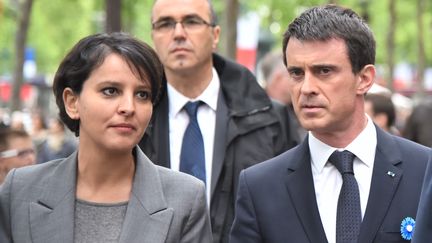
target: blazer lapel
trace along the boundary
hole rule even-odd
[[[76,170],[76,152],[70,156],[59,164],[50,174],[46,175],[47,182],[46,187],[42,189],[41,198],[36,202],[32,202],[29,207],[30,221],[30,229],[34,243],[43,243],[52,242],[73,243],[74,221],[74,217]]]
[[[174,212],[172,208],[169,208],[163,194],[162,186],[157,168],[139,149],[135,149],[136,155],[136,170],[133,183],[132,194],[130,199],[125,217],[119,242],[124,243],[132,243],[136,242],[145,243],[160,243],[165,242]]]
[[[308,138],[306,138],[292,154],[296,156],[301,155],[296,158],[292,158],[289,160],[294,162],[288,167],[288,175],[286,176],[285,183],[293,205],[297,213],[299,219],[308,237],[310,242],[327,242],[327,241],[320,217],[316,200],[315,190],[314,189],[308,143]]]
[[[381,129],[377,128],[377,146],[371,185],[367,206],[361,228],[358,242],[372,242],[375,237],[388,210],[398,186],[403,173],[403,171],[397,166],[401,161],[401,157],[399,151],[394,148],[397,148],[391,136],[382,131]]]

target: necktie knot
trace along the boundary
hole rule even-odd
[[[349,173],[354,174],[353,167],[353,161],[355,157],[356,156],[352,153],[346,150],[342,151],[337,151],[333,152],[329,159],[329,160],[338,170],[341,174],[344,174]]]
[[[196,101],[194,102],[187,102],[183,108],[184,108],[189,116],[190,119],[196,119],[197,115],[198,108],[201,104],[201,101]]]

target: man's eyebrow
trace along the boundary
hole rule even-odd
[[[169,16],[163,16],[161,17],[160,17],[156,20],[153,22],[168,21],[173,20],[175,19]]]
[[[187,14],[189,15],[185,15],[183,18],[183,19],[188,18],[201,18],[202,20],[202,17],[197,14]]]
[[[312,65],[311,68],[316,69],[320,69],[324,68],[335,69],[337,68],[337,65],[331,64],[314,64],[316,65]]]
[[[312,68],[334,68],[337,66],[334,64],[328,64],[322,63],[324,64],[316,64],[312,65]]]
[[[286,70],[289,71],[295,70],[298,69],[303,69],[301,67],[292,65],[291,66],[287,66]]]

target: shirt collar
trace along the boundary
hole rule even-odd
[[[177,115],[183,108],[186,103],[190,101],[195,101],[199,100],[203,102],[214,111],[216,112],[218,95],[220,87],[220,80],[218,75],[214,67],[212,69],[212,78],[209,84],[205,90],[195,99],[191,99],[185,96],[181,93],[177,91],[174,87],[167,82],[167,91],[169,99],[169,116],[173,117]]]
[[[336,150],[347,150],[351,152],[362,162],[368,167],[372,167],[374,162],[377,140],[376,129],[370,117],[366,113],[367,119],[367,125],[362,131],[347,147],[343,148],[336,148],[328,145],[324,143],[315,137],[309,131],[309,145],[311,156],[312,163],[312,167],[318,174],[321,173],[329,158],[332,153]]]

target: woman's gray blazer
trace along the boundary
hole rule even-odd
[[[211,229],[207,210],[204,185],[201,181],[191,176],[154,165],[137,146],[135,150],[136,168],[131,195],[128,205],[119,242],[124,243],[140,242],[157,243],[191,242],[202,243],[211,242]],[[11,170],[5,181],[0,187],[0,243],[12,242],[17,243],[72,243],[74,232],[74,213],[76,194],[77,151],[67,158],[38,165]]]

